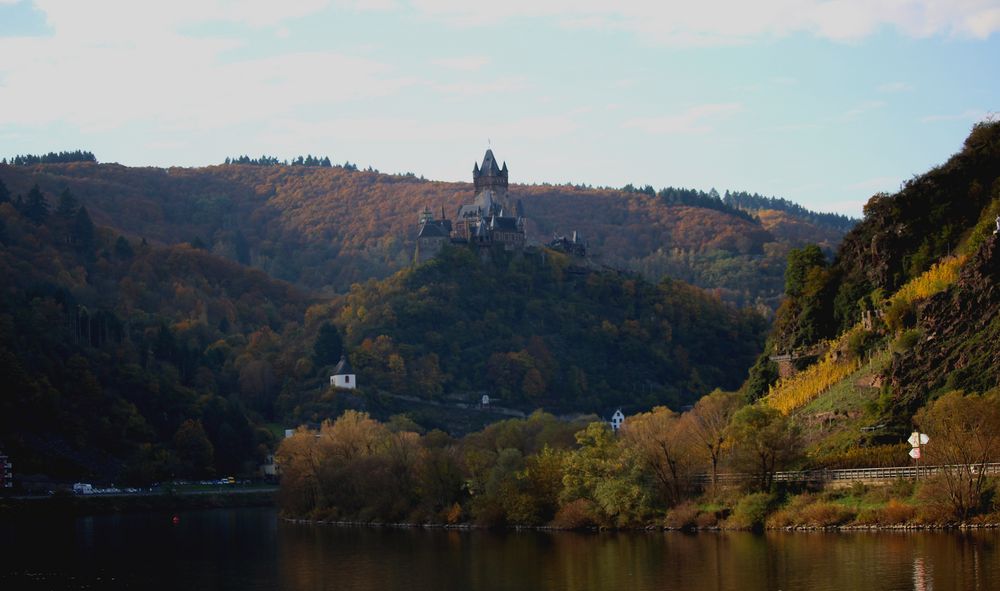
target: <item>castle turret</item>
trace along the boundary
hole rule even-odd
[[[508,186],[508,170],[505,161],[501,169],[497,164],[491,149],[488,149],[485,154],[484,159],[481,166],[474,164],[473,177],[476,194],[485,189],[491,189],[503,195],[506,194]]]

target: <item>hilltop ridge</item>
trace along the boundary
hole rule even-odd
[[[297,166],[234,164],[194,168],[137,168],[88,162],[0,165],[0,177],[14,194],[25,194],[35,182],[47,194],[56,195],[68,187],[89,209],[95,221],[134,238],[160,244],[197,243],[226,258],[264,270],[271,276],[330,293],[347,291],[353,283],[387,276],[411,264],[420,212],[425,208],[452,214],[474,194],[473,184],[426,181],[410,175],[390,175],[343,166]],[[546,244],[555,236],[578,231],[603,264],[640,272],[654,282],[668,275],[711,290],[730,303],[775,309],[780,297],[784,258],[791,247],[815,240],[831,253],[845,229],[790,211],[753,209],[753,215],[724,203],[718,195],[683,189],[597,189],[565,185],[511,185],[511,193],[532,212],[524,228],[530,244]]]

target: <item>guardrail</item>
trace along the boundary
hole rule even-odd
[[[777,482],[819,482],[842,481],[872,482],[917,477],[918,469],[915,465],[894,467],[797,471],[779,471],[774,473],[773,480]],[[981,466],[986,475],[1000,475],[1000,463],[964,465],[931,465],[919,467],[919,475],[926,476],[940,473],[951,470],[963,470],[970,474],[978,474]],[[718,483],[739,483],[751,480],[754,476],[750,474],[736,473],[724,473],[718,475]],[[711,482],[711,475],[703,474],[698,477],[699,482]]]

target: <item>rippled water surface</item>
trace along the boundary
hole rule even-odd
[[[150,513],[42,520],[5,520],[0,526],[0,589],[275,589],[442,590],[619,589],[633,591],[675,589],[792,590],[1000,589],[1000,536],[997,532],[953,533],[699,533],[604,533],[600,534],[373,529],[300,525],[281,522],[273,509],[223,509],[180,513],[176,524],[172,514]]]

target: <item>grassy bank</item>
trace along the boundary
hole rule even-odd
[[[937,479],[929,479],[919,485],[909,480],[899,480],[890,484],[874,486],[857,483],[847,488],[813,491],[730,494],[722,493],[718,502],[689,501],[672,508],[664,517],[663,526],[672,529],[704,529],[709,528],[732,529],[922,529],[968,527],[1000,527],[1000,504],[995,500],[996,488],[992,486],[974,508],[963,517],[959,516],[949,499],[945,483]]]

